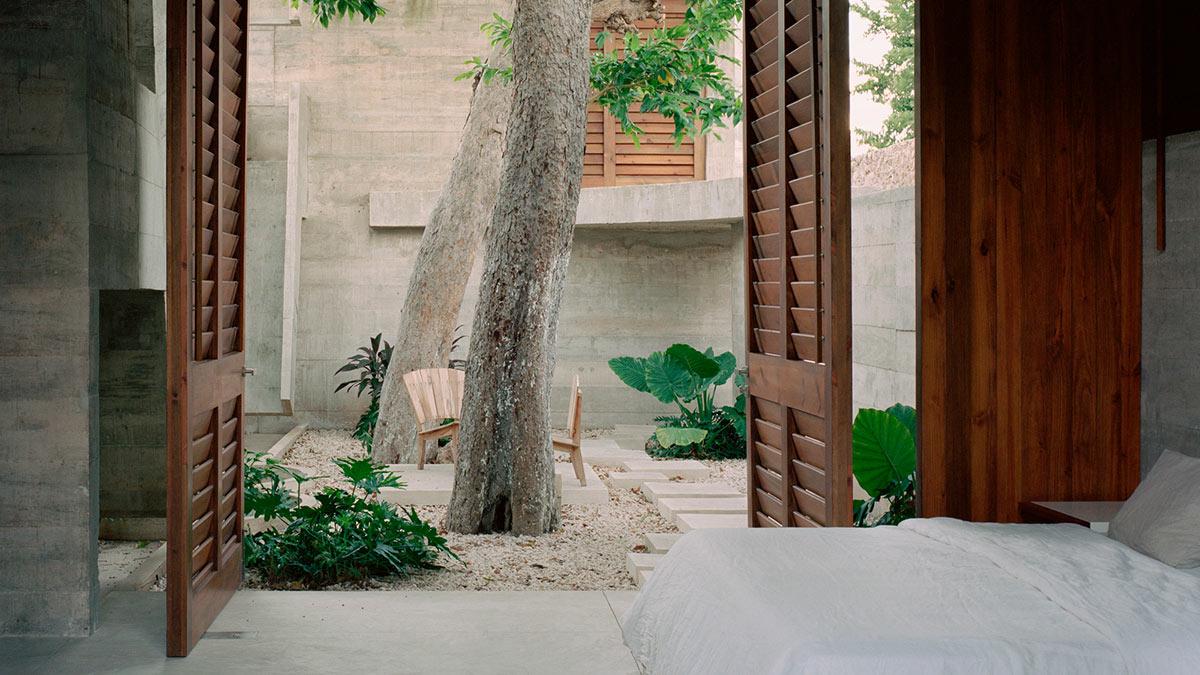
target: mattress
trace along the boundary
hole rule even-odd
[[[649,673],[1200,673],[1200,577],[1172,568],[1090,530],[1072,525],[1017,525],[975,524],[949,519],[917,519],[890,528],[698,530],[683,536],[659,565],[623,619],[624,639],[641,666]]]

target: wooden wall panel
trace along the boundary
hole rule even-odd
[[[828,526],[849,524],[851,515],[850,474],[850,377],[849,170],[847,4],[840,0],[758,0],[748,5],[746,22],[747,162],[746,183],[747,265],[748,420],[749,521],[751,526]]]
[[[622,132],[617,121],[597,104],[591,103],[588,108],[583,187],[591,187],[680,182],[706,179],[706,145],[704,137],[686,138],[678,145],[673,141],[674,122],[656,113],[630,112],[630,118],[645,132],[638,145]],[[664,23],[670,27],[682,23],[687,7],[687,0],[664,0]],[[624,38],[612,33],[605,47],[606,51],[620,50]],[[596,51],[595,37],[604,27],[597,23],[591,27],[591,50]],[[647,32],[658,25],[650,20],[637,23],[639,29]]]
[[[920,317],[919,336],[920,498],[923,515],[948,515],[978,520],[1017,521],[1019,501],[1039,499],[1124,499],[1134,487],[1138,476],[1141,249],[1141,92],[1139,13],[1136,3],[1059,0],[1043,3],[1005,3],[998,0],[923,0],[918,4]]]

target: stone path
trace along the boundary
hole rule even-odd
[[[613,438],[593,439],[584,442],[584,462],[612,469],[608,477],[614,486],[636,490],[683,533],[696,529],[713,528],[738,528],[747,526],[746,496],[729,484],[689,482],[707,478],[711,474],[708,466],[696,460],[650,460],[638,446],[652,432],[653,427],[618,427]],[[649,577],[670,548],[683,535],[679,533],[651,533],[644,536],[643,551],[632,551],[627,554],[627,566],[631,576],[640,587]]]

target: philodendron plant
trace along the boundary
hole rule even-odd
[[[855,526],[892,525],[915,516],[916,454],[916,411],[912,407],[898,403],[885,410],[865,408],[859,411],[853,424],[852,445],[853,472],[859,484],[870,499],[854,501]],[[887,502],[887,510],[881,514],[873,516],[875,508],[883,502]]]
[[[627,385],[634,389],[651,395],[661,402],[676,405],[680,415],[660,418],[664,424],[655,431],[654,440],[665,450],[679,449],[666,454],[677,455],[683,453],[720,458],[744,455],[744,398],[740,396],[733,406],[715,406],[715,398],[718,387],[728,382],[737,368],[736,357],[729,351],[717,355],[711,347],[703,352],[685,344],[675,344],[663,352],[656,352],[644,358],[624,356],[609,360],[610,369]]]

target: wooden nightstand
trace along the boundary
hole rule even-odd
[[[1100,533],[1107,533],[1109,523],[1125,502],[1119,501],[1033,501],[1020,503],[1020,513],[1025,521],[1031,523],[1071,523],[1084,526]]]

